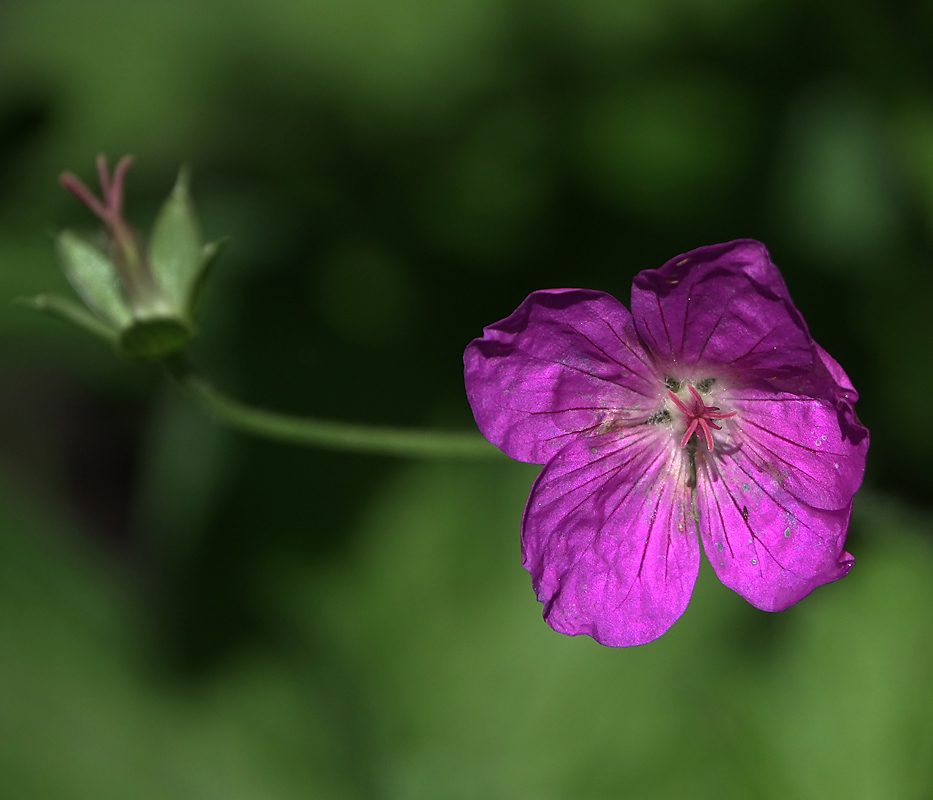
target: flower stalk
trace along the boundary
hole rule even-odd
[[[503,454],[478,434],[421,430],[359,424],[290,415],[253,408],[224,394],[198,375],[188,360],[179,355],[165,360],[164,364],[174,381],[199,403],[209,415],[234,430],[267,439],[296,445],[371,454],[418,458],[501,458]]]
[[[110,237],[106,252],[91,241],[67,230],[58,235],[57,247],[64,273],[83,301],[83,306],[66,297],[43,295],[19,300],[20,304],[58,318],[110,343],[121,357],[131,360],[162,361],[172,378],[214,418],[235,430],[279,442],[354,452],[424,458],[497,458],[500,452],[476,433],[439,432],[367,425],[293,416],[257,409],[224,395],[196,373],[183,351],[197,335],[197,319],[203,305],[207,275],[221,244],[203,242],[188,188],[188,172],[182,168],[175,185],[155,221],[144,253],[123,214],[124,183],[133,158],[124,156],[111,173],[105,156],[99,155],[95,164],[102,192],[100,198],[72,172],[62,173],[59,182],[104,224]]]

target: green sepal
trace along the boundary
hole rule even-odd
[[[200,262],[193,282],[187,311],[190,319],[196,320],[199,316],[205,301],[207,277],[214,262],[226,244],[228,239],[225,238],[205,244],[201,251]]]
[[[204,287],[210,267],[220,250],[223,242],[203,244],[189,189],[188,171],[183,167],[170,194],[160,210],[152,229],[147,257],[141,259],[133,236],[117,208],[109,210],[119,216],[115,219],[103,218],[110,232],[112,246],[118,249],[113,259],[91,242],[70,231],[64,231],[57,237],[57,249],[65,274],[84,302],[86,309],[61,297],[44,295],[21,303],[66,320],[112,343],[119,355],[130,360],[156,360],[177,354],[197,336],[196,318],[204,299]]]
[[[17,305],[43,313],[74,325],[95,336],[116,345],[119,331],[91,313],[84,307],[67,298],[57,295],[48,295],[44,294],[29,298],[18,298],[13,302]]]
[[[110,258],[89,241],[69,230],[63,230],[56,239],[57,251],[66,277],[90,309],[117,328],[124,328],[132,319],[132,312],[124,294],[118,274]]]
[[[202,268],[202,253],[201,234],[188,189],[189,181],[189,171],[183,167],[180,171],[173,190],[163,205],[152,229],[148,254],[148,263],[156,284],[170,307],[178,314],[188,314],[195,285]]]
[[[197,331],[194,325],[185,320],[174,317],[154,317],[135,321],[128,327],[120,332],[115,344],[118,354],[130,361],[163,359],[180,351],[195,338]]]

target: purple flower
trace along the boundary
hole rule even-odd
[[[545,465],[532,487],[522,522],[523,560],[549,625],[567,635],[585,634],[610,647],[644,644],[662,635],[684,612],[699,570],[699,539],[721,581],[761,610],[780,611],[799,601],[816,587],[846,575],[855,560],[843,550],[854,495],[862,480],[869,440],[853,409],[858,396],[841,367],[812,339],[765,247],[754,240],[742,240],[696,249],[635,277],[630,311],[606,293],[579,289],[538,291],[530,295],[511,316],[489,327],[465,349],[466,390],[479,428],[489,440],[514,459]]]

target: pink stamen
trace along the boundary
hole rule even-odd
[[[721,431],[721,426],[713,421],[735,417],[737,412],[722,413],[718,407],[706,406],[701,396],[692,384],[687,387],[693,399],[692,405],[686,405],[673,391],[668,390],[669,397],[675,405],[686,417],[689,423],[679,445],[684,449],[694,433],[704,440],[709,451],[713,450],[713,440],[711,428]]]

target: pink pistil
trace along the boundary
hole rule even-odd
[[[96,164],[102,192],[102,201],[72,172],[64,172],[60,177],[60,184],[68,191],[74,195],[106,225],[111,235],[113,261],[132,303],[136,302],[153,293],[153,279],[142,256],[130,226],[123,216],[124,185],[127,173],[133,162],[132,156],[125,156],[119,161],[111,175],[105,156],[99,155]]]
[[[120,230],[126,225],[122,218],[122,206],[124,186],[126,174],[133,161],[132,156],[126,156],[119,161],[111,177],[105,156],[99,155],[96,164],[104,202],[102,203],[79,178],[69,171],[60,175],[60,183],[67,190],[73,194],[109,227],[117,236],[124,231]]]
[[[668,394],[671,400],[688,419],[689,423],[680,443],[681,448],[685,448],[692,435],[697,432],[698,438],[701,433],[709,451],[713,451],[713,441],[711,427],[720,431],[721,427],[712,420],[720,420],[735,417],[737,412],[722,413],[718,407],[710,407],[705,405],[699,393],[694,386],[689,385],[688,389],[693,399],[692,407],[687,405],[672,391],[668,389]]]

